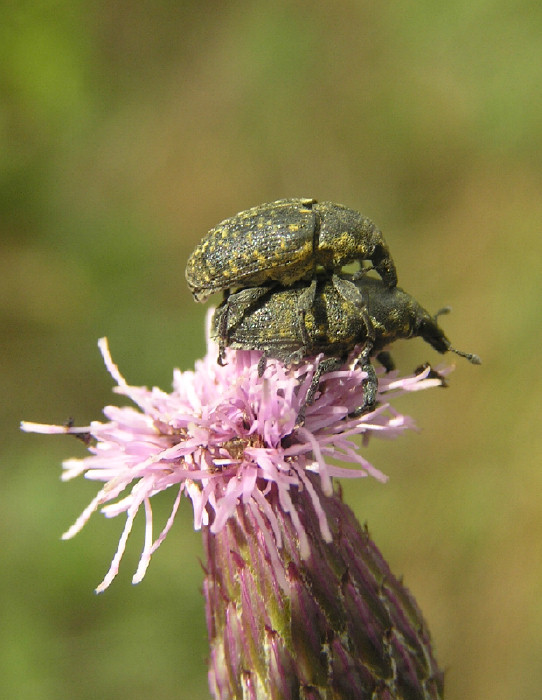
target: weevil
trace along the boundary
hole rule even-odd
[[[236,288],[257,287],[274,282],[286,287],[300,280],[313,278],[317,269],[323,268],[329,273],[339,272],[345,265],[358,261],[362,267],[368,259],[389,288],[397,284],[396,268],[381,232],[371,220],[354,210],[332,202],[322,202],[309,198],[292,198],[263,204],[241,212],[223,221],[209,231],[192,253],[186,265],[185,275],[189,287],[197,301],[203,301],[211,294],[221,290],[228,291]],[[315,285],[305,294],[308,301],[301,304],[307,311]]]
[[[269,286],[264,294],[248,287],[232,295],[215,310],[211,326],[211,335],[218,343],[221,357],[226,346],[236,349],[251,349],[263,351],[259,372],[263,374],[267,357],[277,358],[288,365],[324,352],[325,357],[314,376],[307,395],[306,404],[312,403],[322,375],[343,365],[350,352],[359,346],[358,364],[367,374],[364,384],[363,401],[356,413],[371,411],[376,402],[377,378],[370,361],[373,356],[390,372],[395,365],[386,347],[399,339],[420,337],[440,353],[453,352],[475,364],[480,364],[479,356],[454,349],[438,323],[437,316],[449,310],[445,309],[432,316],[409,294],[398,287],[391,288],[381,280],[367,276],[356,279],[349,275],[341,275],[335,280],[321,273],[316,279],[316,289],[312,305],[301,322],[298,314],[299,298],[305,294],[310,281],[298,282],[288,289]],[[227,309],[233,298],[236,313]],[[345,286],[340,291],[337,287],[337,281]],[[224,326],[224,315],[228,321]]]

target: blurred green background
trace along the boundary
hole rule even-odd
[[[366,523],[396,574],[402,573],[425,613],[441,665],[447,669],[447,700],[539,698],[542,685],[542,477],[539,433],[541,374],[534,361],[541,344],[540,297],[542,186],[542,4],[533,1],[475,0],[452,2],[193,1],[39,2],[2,3],[0,30],[0,133],[1,495],[2,551],[0,673],[3,698],[42,700],[54,698],[207,698],[205,622],[201,595],[200,538],[192,529],[190,504],[184,500],[177,522],[139,587],[129,585],[142,544],[141,522],[133,535],[118,578],[104,596],[91,593],[109,566],[123,522],[96,515],[76,539],[63,544],[59,538],[95,493],[95,485],[85,481],[59,483],[61,459],[86,453],[76,440],[20,434],[19,420],[60,423],[72,416],[79,425],[100,417],[103,404],[116,401],[96,346],[97,337],[108,335],[113,356],[130,383],[170,387],[172,368],[188,369],[204,351],[204,306],[193,303],[183,279],[187,254],[207,229],[241,209],[280,197],[307,196],[338,201],[363,211],[382,227],[398,266],[400,283],[431,310],[450,303],[455,311],[442,322],[454,345],[484,358],[480,369],[458,359],[448,388],[402,398],[398,407],[414,416],[422,430],[391,443],[372,442],[366,455],[392,478],[386,487],[368,480],[344,485],[346,499]],[[405,372],[436,355],[419,340],[396,346],[395,359]],[[168,495],[155,503],[157,523],[169,511]]]

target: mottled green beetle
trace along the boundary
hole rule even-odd
[[[221,355],[226,345],[236,349],[254,349],[263,351],[261,371],[265,368],[265,357],[278,358],[288,365],[323,352],[326,356],[313,380],[307,400],[310,405],[318,386],[321,375],[341,366],[350,352],[357,346],[361,347],[358,362],[367,374],[363,403],[359,412],[370,410],[376,399],[377,379],[369,360],[374,355],[389,372],[394,366],[391,356],[383,348],[399,339],[419,336],[440,353],[451,351],[476,364],[480,364],[479,356],[454,349],[437,322],[437,315],[432,316],[410,295],[398,287],[390,288],[381,280],[365,276],[357,280],[344,274],[335,280],[321,274],[317,278],[314,302],[301,322],[298,311],[300,299],[311,282],[300,282],[289,288],[269,287],[264,295],[253,289],[244,289],[231,296],[216,309],[212,322],[211,335],[219,343]],[[235,305],[235,314],[227,306],[233,301]],[[224,314],[227,320],[224,337]],[[343,289],[338,289],[338,284],[344,284]]]
[[[388,286],[393,287],[398,283],[395,266],[381,232],[372,221],[359,213],[342,205],[308,198],[284,199],[254,207],[225,220],[210,230],[193,252],[188,261],[185,273],[188,285],[197,301],[202,301],[216,291],[259,286],[274,282],[286,287],[300,280],[313,278],[318,267],[334,274],[351,262],[369,260]],[[312,290],[306,294],[309,302],[305,301],[304,306],[309,307]]]

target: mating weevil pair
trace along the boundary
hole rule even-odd
[[[411,296],[398,287],[395,265],[382,235],[374,223],[357,212],[338,204],[307,199],[284,199],[250,209],[222,222],[205,236],[189,258],[186,269],[186,280],[196,300],[202,301],[215,291],[224,291],[224,300],[213,316],[211,334],[219,343],[219,363],[223,359],[225,347],[261,350],[260,374],[264,372],[266,357],[274,357],[289,365],[323,352],[325,359],[319,363],[307,395],[306,404],[312,403],[323,374],[341,366],[354,348],[360,347],[358,363],[366,374],[362,402],[356,414],[373,410],[376,401],[377,381],[370,359],[375,356],[388,372],[395,367],[385,347],[399,338],[421,337],[440,353],[451,351],[476,364],[480,364],[479,356],[454,349],[437,322],[438,313],[433,317]],[[340,274],[343,266],[358,261],[361,269],[354,275]],[[382,279],[365,276],[373,268]],[[365,261],[370,261],[371,267],[364,267]]]

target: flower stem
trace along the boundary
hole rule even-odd
[[[204,528],[204,542],[207,558],[204,586],[210,647],[209,687],[217,700],[325,700],[424,700],[442,698],[443,678],[433,655],[430,637],[420,611],[410,592],[396,579],[366,530],[362,528],[338,491],[325,497],[318,477],[309,477],[316,491],[331,530],[332,542],[325,542],[308,488],[290,491],[296,518],[283,509],[275,486],[268,492],[266,502],[272,517],[253,501],[241,505],[218,534],[212,534],[209,527]],[[303,559],[298,535],[300,523],[308,538],[309,554]]]

